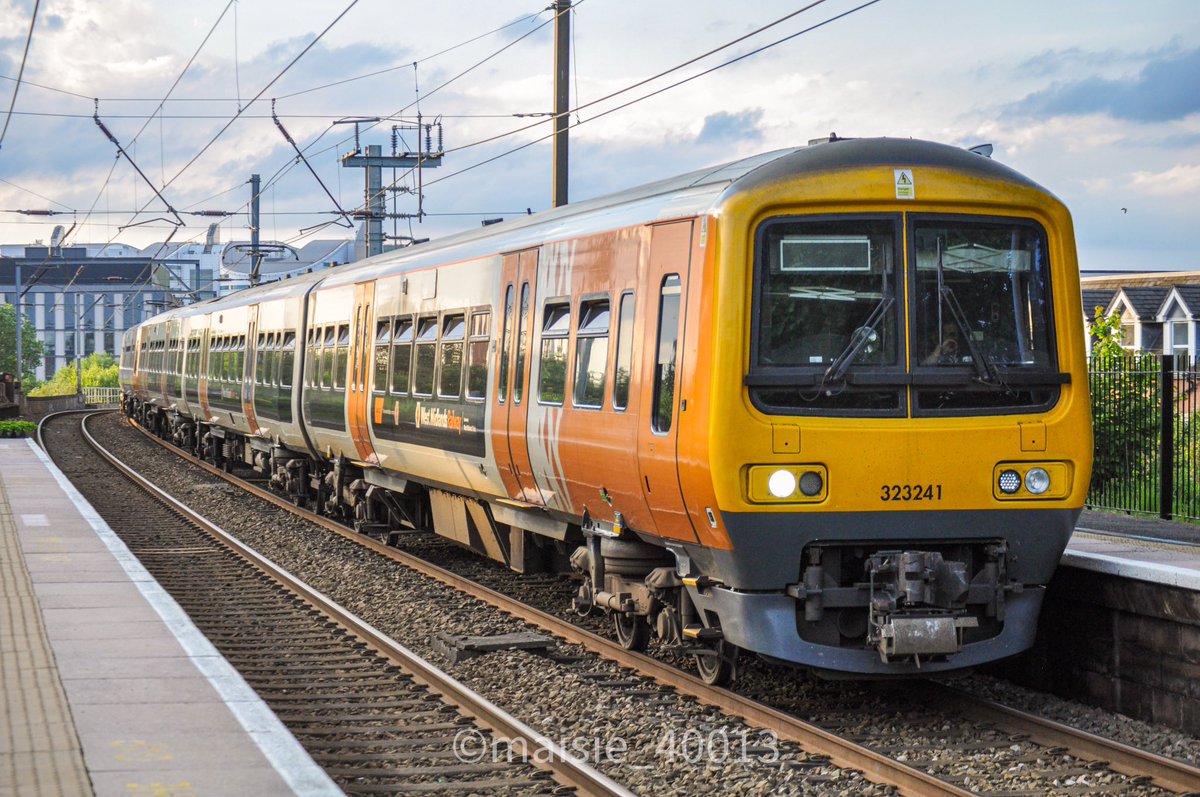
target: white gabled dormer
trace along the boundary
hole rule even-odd
[[[1149,286],[1127,286],[1119,289],[1108,305],[1106,315],[1118,314],[1121,318],[1122,330],[1122,346],[1129,351],[1157,351],[1161,349],[1162,333],[1162,325],[1157,316],[1157,312],[1169,291],[1167,287]]]
[[[1200,285],[1177,285],[1172,287],[1163,300],[1156,315],[1156,319],[1163,327],[1162,353],[1174,356],[1176,368],[1182,370],[1197,361],[1197,348],[1200,336]]]

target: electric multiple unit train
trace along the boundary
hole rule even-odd
[[[965,668],[1015,654],[1031,646],[1043,593],[1084,503],[1092,448],[1079,283],[1071,220],[1061,201],[1015,171],[972,151],[910,139],[833,139],[773,152],[166,312],[125,332],[120,366],[126,412],[217,465],[250,465],[292,498],[382,537],[402,527],[428,528],[520,571],[573,567],[579,580],[576,611],[608,613],[621,644],[638,649],[652,640],[690,652],[706,681],[728,682],[741,650],[830,672],[870,677]]]

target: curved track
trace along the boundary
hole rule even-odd
[[[506,712],[281,569],[153,485],[98,444],[82,425],[63,414],[48,417],[39,428],[39,442],[72,480],[104,485],[103,491],[92,490],[88,498],[144,564],[347,793],[400,794],[434,791],[510,794],[554,794],[562,788],[547,776],[586,794],[631,796],[631,792],[571,755]],[[469,717],[494,738],[528,754],[515,760],[461,761],[456,743]],[[542,771],[526,761],[525,757],[545,765]]]
[[[571,623],[424,560],[357,534],[336,522],[299,509],[283,498],[224,473],[147,434],[148,438],[185,459],[275,505],[570,642],[578,644],[599,655],[757,727],[769,729],[842,767],[860,770],[872,781],[894,785],[904,794],[981,794],[922,770],[938,770],[936,751],[892,748],[873,735],[864,745],[846,737],[855,735],[861,740],[869,734],[851,732],[841,735],[803,721],[792,714],[724,689],[715,688],[670,665],[645,655],[624,650],[618,644]],[[1034,754],[1032,758],[1048,777],[1084,773],[1086,787],[1075,787],[1081,793],[1140,793],[1151,784],[1171,793],[1200,793],[1200,768],[1123,744],[931,682],[914,685],[915,703],[951,706],[966,719],[997,730],[999,740],[990,744],[1004,750],[1005,741],[1029,742],[1044,749],[1047,755]],[[1086,774],[1107,771],[1120,774],[1108,783],[1088,782]],[[958,744],[960,749],[977,749],[981,743]],[[1063,755],[1080,761],[1062,764]],[[957,745],[948,742],[944,748],[953,753]],[[915,765],[897,760],[900,756]]]

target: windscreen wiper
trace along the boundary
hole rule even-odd
[[[962,335],[970,353],[972,364],[980,381],[990,383],[999,381],[994,363],[979,349],[972,335],[968,321],[951,288],[945,281],[944,272],[942,239],[938,237],[937,242],[937,251],[936,268],[939,297],[950,310],[951,315]],[[939,308],[939,325],[941,321]]]
[[[950,311],[951,315],[963,336],[971,357],[972,364],[980,381],[990,383],[998,382],[998,376],[995,364],[977,345],[973,337],[965,315],[950,286],[942,285],[940,289],[941,295]]]
[[[853,331],[847,345],[832,362],[826,371],[823,382],[835,382],[841,380],[850,366],[859,354],[876,336],[876,328],[882,320],[895,301],[893,296],[884,296],[871,312],[864,324]]]

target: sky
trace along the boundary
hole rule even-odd
[[[385,121],[361,124],[360,141],[390,151],[394,124],[400,149],[416,149],[412,124],[440,122],[445,155],[440,166],[422,172],[425,219],[385,222],[386,234],[432,238],[551,204],[550,122],[542,115],[553,109],[553,23],[547,0],[447,0],[435,4],[385,0],[41,0],[14,103],[35,0],[0,0],[0,119],[8,123],[0,143],[0,244],[48,242],[55,224],[70,228],[66,244],[117,242],[141,247],[166,239],[175,221],[148,181],[185,221],[172,240],[202,240],[212,218],[188,214],[203,210],[235,213],[219,221],[221,241],[248,240],[249,175],[262,175],[262,235],[298,246],[311,239],[349,237],[326,190],[349,212],[363,204],[363,170],[340,167],[339,158],[354,149],[354,126],[337,120],[379,117]],[[815,3],[696,0],[577,0],[573,15],[570,198],[579,201],[667,176],[829,135],[913,137],[964,146],[992,143],[995,157],[1057,194],[1073,212],[1081,269],[1200,270],[1200,5],[1196,0],[1076,0],[827,0]],[[416,214],[415,176],[399,170],[389,211]],[[272,104],[316,175],[306,169],[271,118]],[[144,177],[104,134],[92,116],[97,114]],[[62,215],[33,217],[13,211],[48,209]]]

